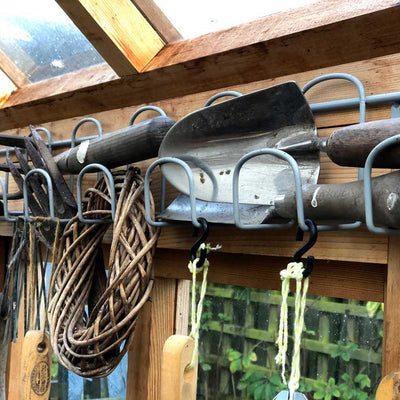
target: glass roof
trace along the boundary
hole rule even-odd
[[[310,3],[316,2],[316,0],[281,0],[277,1],[267,0],[188,0],[184,1],[180,0],[154,0],[154,1],[184,38],[192,38],[203,34],[228,28],[242,23],[249,22],[258,18],[292,8],[297,8]]]
[[[17,0],[9,1],[1,0],[0,5],[0,47],[8,57],[27,77],[29,81],[33,83],[98,64],[103,63],[103,59],[79,30],[75,26],[54,0]]]

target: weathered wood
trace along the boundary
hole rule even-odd
[[[37,330],[31,330],[26,333],[23,341],[21,359],[21,385],[20,400],[44,400],[49,398],[50,391],[51,377],[52,350],[48,333]]]
[[[400,236],[393,235],[389,237],[387,278],[385,284],[385,297],[383,349],[382,375],[383,376],[395,371],[400,371],[400,348],[398,338],[398,334],[400,327],[400,309],[399,305],[400,282]]]
[[[286,34],[281,32],[276,36],[272,36],[263,28],[257,42],[254,42],[254,30],[248,27],[247,37],[251,44],[243,45],[229,51],[223,51],[198,58],[198,52],[193,53],[189,61],[165,66],[171,59],[171,52],[185,53],[181,46],[176,49],[170,48],[164,57],[161,51],[159,55],[161,61],[155,61],[145,74],[141,74],[79,90],[72,93],[55,95],[51,99],[35,101],[16,108],[10,106],[15,103],[15,96],[11,96],[0,113],[0,129],[4,129],[95,112],[182,96],[206,90],[212,90],[311,70],[320,68],[393,54],[400,52],[400,45],[396,32],[400,11],[393,0],[375,7],[370,5],[362,10],[358,9],[355,14],[346,9],[345,13],[330,20],[328,24],[311,28],[307,25],[304,31],[293,33],[288,27]],[[216,33],[206,37],[209,48],[213,48],[213,43],[218,43],[223,33]],[[235,48],[236,30],[229,32]],[[385,46],[380,45],[383,37],[385,41]],[[188,47],[193,51],[191,42]],[[314,8],[312,14],[316,16]]]
[[[126,394],[126,399],[148,399],[148,377],[150,369],[149,357],[150,332],[152,303],[148,302],[143,308],[137,322],[135,335],[131,346],[128,353],[127,389]]]
[[[148,21],[163,39],[167,43],[169,43],[183,39],[181,35],[178,31],[173,25],[162,11],[153,0],[131,0],[141,12]]]
[[[175,319],[176,289],[176,279],[171,279],[156,278],[152,296],[153,307],[152,305],[151,323],[149,356],[149,362],[150,368],[148,378],[148,399],[160,400],[161,366],[161,357],[164,344],[168,337],[174,333]]]
[[[188,280],[178,280],[177,285],[176,309],[175,326],[175,334],[180,335],[188,335],[188,331],[190,310],[190,294],[191,282]]]
[[[384,284],[386,273],[386,266],[370,263],[366,263],[317,260],[312,275],[311,274],[309,293],[324,296],[342,298],[352,298],[360,300],[383,302]],[[210,267],[208,278],[209,282],[226,284],[246,287],[276,290],[281,290],[281,281],[279,275],[280,270],[285,268],[290,259],[286,258],[257,256],[253,255],[223,253],[219,251],[209,255]],[[184,251],[158,248],[156,253],[155,260],[155,271],[157,276],[163,278],[190,279],[190,274],[187,269],[188,250]]]
[[[26,76],[10,59],[0,48],[0,64],[2,70],[6,75],[15,85],[18,88],[24,87],[30,84],[29,80]]]
[[[130,75],[142,70],[164,45],[159,36],[131,1],[127,0],[112,1],[108,0],[77,0],[73,1],[63,0],[57,0],[57,2],[103,57],[119,76]]]

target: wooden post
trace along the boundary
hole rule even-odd
[[[389,239],[387,277],[385,289],[384,331],[383,351],[382,370],[382,375],[384,376],[396,371],[400,371],[400,344],[399,340],[400,320],[400,309],[399,305],[400,297],[400,236],[392,235]]]

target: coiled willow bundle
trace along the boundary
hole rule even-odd
[[[48,316],[53,349],[59,360],[65,367],[83,377],[102,377],[112,372],[127,351],[132,340],[139,312],[148,299],[153,286],[153,256],[159,232],[146,223],[143,191],[144,182],[135,169],[129,168],[122,183],[122,174],[114,174],[114,180],[119,192],[110,251],[108,270],[107,275],[101,263],[101,243],[109,224],[88,224],[80,222],[77,216],[68,223],[60,240],[58,262],[53,268],[50,286]],[[107,180],[100,178],[95,187],[86,191],[84,203],[84,218],[111,219],[110,190]],[[151,199],[153,215],[155,210]]]

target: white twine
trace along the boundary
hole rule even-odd
[[[193,368],[196,362],[198,355],[199,343],[200,329],[201,317],[207,285],[207,277],[209,265],[207,257],[201,267],[197,267],[200,257],[201,250],[206,250],[207,254],[211,251],[221,249],[220,244],[213,248],[209,246],[211,245],[202,243],[199,247],[197,254],[197,258],[194,260],[189,262],[188,268],[192,274],[192,287],[191,318],[191,329],[190,336],[194,339],[195,343],[192,360],[187,368]],[[203,272],[203,277],[199,300],[196,308],[196,278],[197,274]]]
[[[290,392],[290,400],[293,400],[294,392],[299,388],[300,372],[300,356],[301,340],[304,323],[304,314],[306,302],[306,296],[309,284],[308,276],[304,281],[303,286],[303,263],[290,262],[286,268],[280,272],[282,283],[282,299],[278,337],[277,341],[278,349],[278,353],[275,358],[277,364],[282,366],[282,370],[281,374],[283,383],[287,384]],[[288,344],[288,307],[287,303],[290,287],[290,279],[296,279],[295,310],[294,333],[294,343],[292,359],[290,379],[288,385],[286,379],[285,374],[286,355]]]

